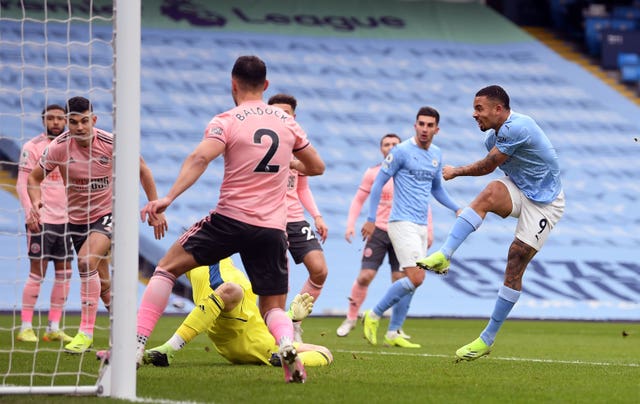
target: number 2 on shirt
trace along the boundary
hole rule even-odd
[[[259,162],[253,172],[268,173],[278,173],[280,166],[273,164],[268,164],[269,162],[276,152],[279,145],[279,139],[277,134],[273,131],[269,129],[259,129],[254,133],[253,140],[255,144],[261,144],[264,136],[271,138],[271,144],[265,155],[260,162]]]

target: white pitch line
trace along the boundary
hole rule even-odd
[[[586,365],[595,366],[610,366],[631,367],[635,368],[640,367],[640,363],[622,363],[600,362],[593,362],[577,360],[563,360],[545,359],[527,358],[505,357],[498,357],[489,355],[486,359],[500,360],[504,361],[527,362],[541,363],[564,364]],[[364,351],[342,350],[331,350],[335,352],[347,353],[381,355],[404,356],[427,357],[447,358],[456,359],[451,355],[420,353],[393,352],[385,351]]]

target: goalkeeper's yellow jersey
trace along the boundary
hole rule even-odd
[[[220,271],[222,279],[226,282],[232,282],[241,286],[244,291],[244,298],[231,312],[222,312],[213,325],[207,331],[209,337],[214,344],[218,353],[232,363],[242,364],[257,363],[269,364],[272,352],[278,352],[275,340],[269,331],[259,311],[257,304],[257,297],[252,291],[250,282],[244,274],[234,266],[231,258],[226,258],[220,261]],[[209,281],[209,267],[202,266],[193,269],[185,274],[192,284],[193,292],[193,300],[196,302],[212,293]]]

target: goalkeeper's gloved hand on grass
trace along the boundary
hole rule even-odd
[[[301,294],[303,295],[298,294],[295,296],[290,305],[290,307],[287,313],[292,320],[293,321],[300,321],[307,317],[312,311],[314,298],[307,293]]]

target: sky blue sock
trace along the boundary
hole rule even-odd
[[[490,320],[486,327],[480,335],[481,339],[489,346],[493,344],[497,333],[513,307],[519,298],[521,292],[510,288],[502,284],[498,292],[498,297]]]
[[[415,287],[408,277],[404,277],[394,282],[387,291],[385,295],[377,305],[373,309],[374,313],[381,317],[383,313],[399,301],[406,295],[413,292],[415,289]]]
[[[472,232],[478,229],[482,223],[483,219],[470,207],[466,207],[456,219],[453,226],[440,250],[445,255],[447,259],[450,259],[453,254],[456,250]]]
[[[410,292],[401,298],[392,308],[392,312],[388,329],[390,331],[396,331],[400,329],[406,319],[414,292]]]

